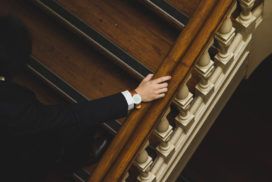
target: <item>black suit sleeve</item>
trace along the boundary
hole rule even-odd
[[[64,127],[71,125],[80,124],[91,126],[102,122],[119,118],[126,116],[128,113],[128,105],[126,100],[122,93],[118,93],[113,95],[112,95],[98,99],[81,103],[49,105],[45,105],[39,102],[38,101],[28,107],[22,118],[24,122],[25,128],[25,132],[37,132],[45,130],[49,130]]]

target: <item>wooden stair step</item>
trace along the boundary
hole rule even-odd
[[[150,70],[129,54],[116,45],[104,36],[96,31],[92,27],[87,25],[85,22],[78,18],[70,12],[62,7],[60,4],[55,1],[42,0],[40,1],[33,1],[39,6],[46,10],[46,12],[54,16],[58,20],[64,23],[68,28],[73,30],[73,31],[86,39],[90,43],[95,47],[112,59],[126,70],[135,77],[139,79],[152,72],[151,70]]]
[[[188,24],[189,19],[188,15],[180,11],[174,7],[166,1],[162,0],[140,0],[141,2],[150,8],[155,12],[175,26],[179,29],[181,29],[186,26],[187,22]]]
[[[140,0],[140,1],[148,6],[162,17],[166,19],[171,23],[174,24],[177,29],[183,29],[187,24],[190,19],[190,18],[196,10],[200,2],[200,0],[194,0],[190,1],[184,0]],[[214,45],[210,48],[209,52],[212,58],[217,52],[217,50]],[[190,88],[192,88],[195,86],[193,85],[192,84],[193,87]]]
[[[56,12],[59,10],[53,7],[53,5],[58,5],[75,18],[86,24],[90,29],[95,31],[109,41],[116,47],[120,48],[122,52],[127,54],[137,62],[144,66],[148,71],[138,71],[143,77],[149,72],[155,72],[173,44],[178,35],[179,31],[173,29],[147,9],[137,2],[125,1],[117,0],[119,1],[89,1],[85,0],[79,1],[74,1],[60,0],[56,2],[47,0],[34,1],[45,8],[50,9],[51,13],[53,8],[54,13],[58,15],[59,19],[64,17],[60,17],[61,12]],[[134,69],[134,64],[126,65],[128,69]],[[65,20],[69,26],[74,26],[72,21],[67,22],[67,16]],[[83,32],[82,27],[78,27],[78,31],[82,33]],[[127,64],[127,58],[120,60],[126,62],[122,64]],[[116,57],[116,55],[112,55],[110,51],[111,56]],[[88,36],[92,42],[92,38],[91,39],[89,34]]]
[[[63,96],[66,101],[71,102],[77,103],[79,102],[83,102],[90,99],[84,96],[70,85],[59,77],[36,59],[34,58],[33,57],[28,65],[29,71],[33,73],[36,77],[40,78],[43,82],[45,82],[51,87],[58,93]],[[123,119],[106,121],[103,124],[104,127],[107,128],[110,133],[115,135],[117,133],[125,119],[126,118],[121,118]]]
[[[164,0],[168,3],[174,7],[181,12],[185,13],[188,17],[191,17],[195,11],[198,6],[200,2],[200,0],[188,0],[190,1],[186,0]]]
[[[32,57],[29,62],[27,66],[30,72],[34,74],[33,75],[37,77],[41,80],[45,82],[56,91],[60,94],[69,102],[78,103],[78,102],[82,102],[88,100],[88,98],[82,95],[76,90],[73,88],[67,83],[57,75],[51,71],[44,65],[38,60],[36,58]]]
[[[137,83],[138,81],[129,76],[117,66],[110,64],[106,58],[82,44],[79,39],[71,34],[56,23],[52,22],[47,17],[43,15],[28,3],[20,3],[24,1],[10,0],[12,1],[1,3],[1,12],[8,12],[19,17],[26,23],[32,34],[33,42],[33,56],[39,60],[43,64],[77,90],[88,98],[94,99],[120,91],[129,88],[133,88]]]
[[[171,23],[175,25],[178,29],[182,29],[186,25],[198,6],[200,0],[194,0],[190,1],[186,0],[140,0],[152,9],[157,13],[161,15],[162,17],[166,19]]]
[[[92,50],[81,42],[75,35],[64,29],[55,22],[50,19],[42,13],[34,6],[27,2],[11,0],[11,1],[2,2],[0,9],[2,14],[12,14],[21,18],[27,25],[32,33],[33,41],[33,55],[44,65],[50,70],[67,83],[75,90],[89,99],[95,99],[122,91],[128,89],[135,88],[138,83],[135,79],[131,77],[119,67],[113,64],[110,64],[110,61],[102,55]],[[120,122],[124,120],[123,118]]]

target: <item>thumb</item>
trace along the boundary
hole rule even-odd
[[[148,74],[143,80],[143,81],[147,81],[151,80],[154,75],[155,74]]]

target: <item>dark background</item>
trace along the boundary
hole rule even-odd
[[[272,55],[270,55],[254,72],[249,79],[241,82],[241,83],[219,116],[203,141],[184,170],[182,175],[186,181],[197,182],[264,182],[272,181],[272,105]]]

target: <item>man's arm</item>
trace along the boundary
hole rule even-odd
[[[78,124],[82,125],[91,126],[102,122],[119,118],[126,116],[128,112],[128,106],[127,102],[125,98],[122,93],[118,93],[109,96],[90,101],[79,103],[65,104],[45,105],[37,101],[29,106],[25,113],[21,118],[25,127],[16,127],[19,129],[21,128],[23,132],[36,132],[55,129]],[[20,122],[17,124],[20,125]]]
[[[91,126],[103,122],[123,117],[128,114],[128,110],[133,109],[132,99],[129,91],[123,91],[112,95],[94,100],[81,103],[65,104],[49,105],[45,105],[36,100],[28,105],[26,109],[24,108],[23,114],[19,116],[19,120],[14,123],[13,131],[16,133],[33,133],[60,128],[72,125],[82,125]],[[149,74],[139,85],[135,90],[141,95],[143,102],[147,102],[164,97],[168,85],[166,82],[172,77],[168,76],[162,77],[152,80],[151,79],[153,75]]]

